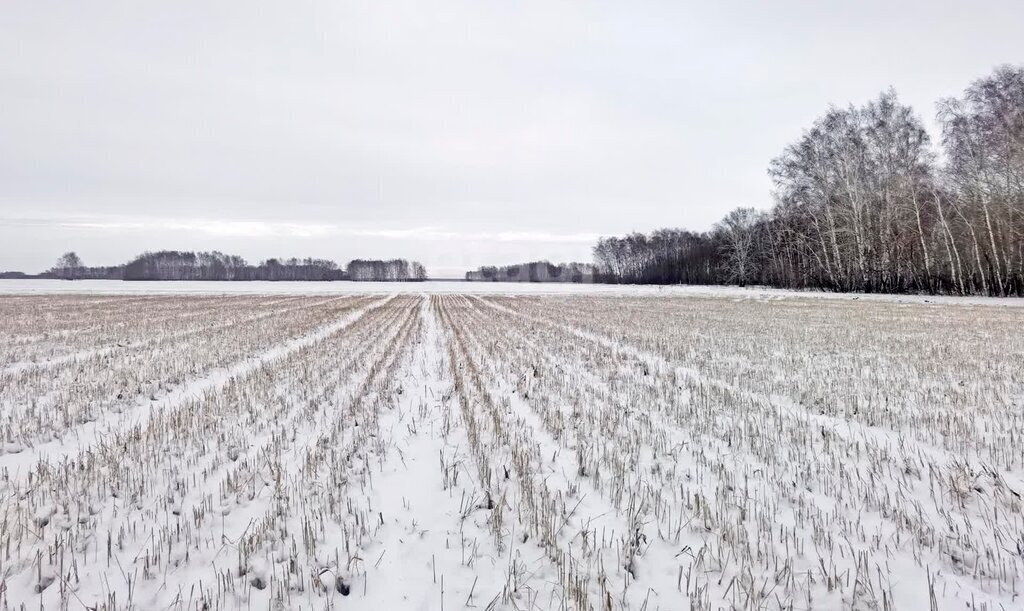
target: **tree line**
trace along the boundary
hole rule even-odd
[[[74,252],[64,253],[50,271],[39,277],[67,279],[96,279],[174,281],[320,281],[348,280],[401,281],[421,281],[427,279],[425,268],[418,262],[401,259],[383,260],[353,260],[342,270],[335,261],[312,258],[268,259],[252,266],[241,257],[217,252],[166,251],[142,253],[124,265],[107,267],[90,267],[83,264],[81,258]],[[11,274],[10,277],[28,277],[23,274],[19,275]]]
[[[465,277],[466,281],[489,282],[550,282],[591,283],[595,281],[595,269],[593,265],[585,263],[569,263],[553,264],[547,261],[536,261],[527,263],[503,266],[484,266],[474,271],[467,272]]]
[[[422,281],[427,279],[425,268],[417,261],[410,262],[403,259],[381,260],[366,260],[359,259],[349,262],[347,268],[347,279],[354,281]]]
[[[592,250],[601,281],[648,283],[754,283],[781,287],[873,292],[918,292],[1024,296],[1024,67],[1003,66],[971,84],[962,95],[938,102],[939,143],[933,143],[920,118],[889,89],[863,106],[832,107],[770,163],[769,172],[774,185],[775,203],[767,212],[744,207],[732,211],[708,233],[665,228],[652,233],[602,238]]]

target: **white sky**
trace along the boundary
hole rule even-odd
[[[500,2],[476,0],[439,2],[178,0],[174,2],[6,0],[0,13],[0,269],[43,271],[65,250],[76,249],[88,265],[117,264],[146,249],[220,249],[256,261],[270,256],[365,257],[398,256],[421,260],[434,276],[453,276],[478,265],[539,259],[588,260],[596,236],[673,226],[706,229],[733,206],[770,206],[769,161],[831,104],[862,103],[892,84],[934,130],[934,104],[1002,63],[1024,63],[1024,2],[706,2]]]

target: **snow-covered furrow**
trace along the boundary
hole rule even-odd
[[[1020,429],[1024,399],[1024,361],[1010,356],[1024,353],[1024,335],[1019,334],[1020,316],[1014,309],[944,308],[841,302],[820,303],[792,301],[764,304],[706,299],[666,300],[653,306],[650,300],[547,300],[514,300],[539,317],[608,337],[622,344],[635,346],[687,367],[704,378],[723,381],[806,406],[814,413],[890,431],[910,440],[956,453],[971,455],[1009,471],[1024,472],[1024,448],[1008,432]]]
[[[756,476],[763,466],[759,458],[735,445],[727,444],[695,426],[707,420],[708,407],[696,388],[675,386],[678,381],[656,388],[657,374],[644,373],[643,363],[627,361],[608,351],[587,349],[587,344],[534,326],[524,327],[520,318],[482,306],[476,319],[465,324],[470,328],[501,329],[505,336],[491,335],[485,342],[492,346],[491,359],[520,376],[519,391],[528,397],[551,429],[559,433],[575,454],[581,480],[595,481],[622,513],[631,516],[644,543],[631,567],[637,583],[629,585],[622,599],[650,605],[687,599],[697,605],[706,600],[729,600],[730,606],[758,605],[770,588],[779,601],[792,601],[806,578],[792,573],[815,568],[811,562],[789,558],[788,574],[763,563],[761,551],[777,547],[784,554],[785,543],[762,537],[754,538],[757,557],[727,557],[736,536],[749,536],[738,519],[747,509],[749,495],[771,496]],[[793,510],[783,505],[775,517],[793,523]],[[754,478],[736,477],[741,472],[754,474]]]
[[[302,375],[286,379],[271,385],[284,401],[279,414],[257,414],[247,423],[246,430],[265,430],[257,439],[249,439],[242,458],[230,468],[217,485],[206,485],[210,490],[243,488],[234,498],[221,496],[221,512],[228,511],[235,516],[225,536],[235,542],[230,568],[224,571],[225,586],[207,597],[231,605],[245,600],[247,605],[308,605],[313,608],[346,596],[341,591],[352,586],[348,563],[339,561],[351,550],[350,529],[356,521],[347,509],[341,511],[338,501],[344,498],[347,507],[353,504],[339,487],[337,476],[358,478],[356,471],[341,470],[330,458],[355,454],[356,448],[337,435],[367,427],[360,414],[349,418],[350,404],[362,395],[359,390],[375,379],[383,364],[395,356],[395,350],[405,343],[404,331],[412,321],[413,304],[391,303],[382,314],[302,357]],[[282,547],[282,542],[301,539],[304,549]],[[247,482],[256,482],[249,493],[244,490]]]
[[[278,346],[314,333],[316,329],[363,307],[368,300],[359,297],[277,319],[262,319],[249,324],[200,334],[187,341],[146,351],[68,365],[54,370],[24,372],[5,378],[5,385],[0,387],[0,404],[4,409],[0,417],[0,436],[8,442],[7,453],[42,443],[58,441],[83,428],[91,428],[94,421],[126,410],[132,412],[177,390],[187,393],[189,380],[218,379],[218,370],[226,370],[251,357],[264,353],[271,357]]]
[[[0,310],[6,314],[0,325],[0,364],[4,369],[65,358],[74,353],[120,345],[125,347],[198,324],[211,326],[239,318],[319,300],[307,298],[293,298],[287,301],[257,297],[183,299],[151,296],[141,300],[121,297],[105,303],[82,299],[55,299],[53,304],[22,298],[0,298]],[[36,329],[36,333],[11,332],[18,330]]]
[[[281,423],[268,446],[258,452],[275,484],[274,492],[245,511],[254,527],[239,533],[237,569],[224,574],[232,592],[210,593],[214,601],[244,599],[247,604],[323,607],[349,596],[356,602],[381,589],[385,582],[370,584],[363,566],[366,547],[372,544],[379,528],[376,512],[369,506],[367,492],[374,488],[375,474],[388,455],[379,422],[392,407],[391,402],[403,383],[396,373],[410,348],[411,340],[419,323],[419,307],[415,301],[401,300],[388,307],[392,314],[374,322],[377,332],[355,338],[360,351],[341,371],[361,372],[342,386],[328,385],[333,391],[311,403],[301,419]],[[310,359],[315,367],[332,361],[321,352]],[[282,547],[281,542],[301,539],[302,546]],[[309,378],[314,385],[318,376]]]
[[[401,371],[401,393],[397,395],[390,409],[382,411],[377,425],[388,448],[369,493],[368,508],[381,517],[373,542],[365,550],[363,590],[357,578],[352,600],[346,602],[346,608],[383,609],[419,608],[424,604],[448,608],[489,608],[502,602],[508,582],[512,555],[498,552],[487,530],[486,510],[476,508],[479,489],[464,465],[469,440],[460,420],[446,353],[447,341],[436,312],[437,300],[424,300],[420,316],[422,320],[412,354]]]
[[[389,409],[392,396],[402,382],[393,375],[410,348],[410,339],[418,323],[418,303],[395,304],[396,315],[381,325],[387,329],[385,336],[370,342],[370,352],[354,361],[361,372],[325,416],[323,423],[286,429],[297,439],[290,457],[280,452],[272,462],[285,487],[301,493],[276,497],[277,505],[260,519],[266,530],[277,531],[281,537],[301,535],[307,549],[291,552],[291,560],[311,570],[309,584],[300,584],[305,575],[296,574],[294,591],[290,591],[287,579],[282,590],[279,580],[276,596],[291,606],[295,595],[332,600],[368,590],[368,580],[362,567],[366,548],[376,536],[377,515],[367,503],[367,491],[374,486],[375,474],[387,454],[377,420]],[[262,533],[250,533],[245,538],[246,554],[255,571],[274,571],[275,537],[267,537]],[[276,593],[266,591],[265,596],[272,600]]]
[[[511,388],[493,371],[463,314],[466,302],[450,298],[444,306],[448,329],[453,338],[456,358],[463,363],[466,373],[456,370],[457,382],[468,396],[472,422],[484,450],[485,464],[480,478],[487,495],[486,507],[490,507],[498,541],[505,545],[502,513],[516,510],[516,525],[526,538],[519,539],[511,532],[509,545],[515,546],[532,540],[543,548],[546,561],[538,558],[538,566],[525,574],[521,586],[527,600],[555,599],[567,607],[585,609],[620,597],[620,588],[632,563],[635,529],[627,512],[620,513],[584,478],[579,478],[573,458],[546,429],[543,422],[525,401],[511,394]],[[548,583],[553,573],[558,579],[555,589]]]
[[[389,309],[383,300],[364,314],[342,319],[293,344],[278,347],[275,353],[247,364],[221,385],[208,387],[194,399],[156,411],[148,421],[103,438],[60,465],[41,471],[32,488],[11,491],[32,519],[47,520],[53,549],[73,544],[84,554],[106,552],[106,562],[129,565],[130,578],[142,582],[155,579],[154,572],[161,568],[165,582],[171,574],[187,587],[203,577],[196,564],[183,560],[192,553],[198,558],[214,547],[223,554],[224,537],[238,538],[234,525],[248,513],[253,521],[263,513],[248,501],[237,507],[223,503],[226,482],[217,476],[226,464],[239,460],[261,465],[270,453],[247,445],[265,436],[252,427],[272,426],[279,441],[296,428],[293,396],[303,393],[297,382],[313,382],[320,378],[293,377],[292,371],[308,372],[308,366],[326,367],[325,374],[339,364],[319,357],[337,350],[352,351],[354,360],[375,344],[373,336],[348,332],[362,322],[361,329],[387,329]],[[117,608],[89,574],[99,575],[83,566],[74,576],[75,595]],[[119,454],[139,457],[163,457],[158,465],[141,464],[106,467]],[[33,588],[39,585],[21,559],[7,566],[21,572],[22,586]],[[261,484],[275,484],[261,466],[250,477],[255,499],[257,475]],[[63,587],[44,590],[55,601],[68,595]],[[240,436],[227,434],[242,417],[247,425]],[[50,562],[45,568],[69,581],[73,578]],[[68,495],[46,494],[44,489],[60,487]],[[103,532],[93,526],[106,525],[107,548],[103,551]],[[243,496],[246,487],[235,478],[233,484]],[[231,529],[226,524],[230,509],[235,509]],[[207,584],[217,583],[217,573],[210,573]],[[165,448],[155,455],[150,453],[154,445]],[[45,483],[44,476],[60,476],[57,480]],[[176,601],[181,608],[188,606],[186,600]],[[174,599],[159,598],[164,606]],[[196,494],[196,485],[207,492]],[[97,499],[82,504],[79,499]],[[142,604],[149,607],[156,599]],[[144,525],[145,535],[137,530]]]
[[[272,309],[254,314],[244,314],[240,317],[236,314],[230,314],[222,320],[209,321],[211,312],[207,311],[194,311],[174,315],[171,319],[176,322],[183,318],[201,321],[201,324],[180,330],[176,330],[172,327],[165,329],[154,329],[152,336],[136,341],[126,341],[110,346],[88,348],[40,360],[13,362],[0,369],[0,381],[6,376],[30,370],[42,370],[55,368],[70,363],[80,364],[84,361],[106,356],[116,352],[122,354],[147,350],[153,350],[159,347],[185,341],[199,335],[242,326],[265,319],[279,317],[301,310],[313,310],[329,303],[337,302],[341,297],[324,300],[317,300],[299,305]]]
[[[560,325],[541,316],[528,315],[490,300],[478,299],[479,303],[521,318],[525,318],[536,324],[547,326],[594,343],[605,349],[621,352],[658,371],[669,372],[745,398],[755,402],[766,404],[783,415],[812,425],[824,427],[844,438],[853,438],[880,446],[893,453],[899,452],[903,457],[921,457],[937,463],[948,463],[959,459],[970,460],[970,457],[959,457],[948,451],[900,434],[884,427],[868,425],[858,421],[815,412],[791,396],[755,392],[741,384],[727,379],[711,377],[694,368],[670,360],[659,354],[641,349],[630,343],[579,328]],[[1002,470],[999,479],[1011,486],[1014,491],[1024,491],[1024,481],[1019,473]],[[974,462],[973,471],[982,472],[990,470],[990,466]]]
[[[692,380],[724,392],[741,397],[785,417],[801,421],[806,426],[822,427],[841,438],[875,445],[887,454],[897,455],[903,461],[946,465],[964,460],[972,472],[993,476],[995,487],[1006,487],[1011,496],[1024,492],[1024,473],[1018,470],[1010,470],[986,463],[972,456],[956,453],[884,427],[867,424],[860,420],[829,415],[810,408],[794,397],[779,393],[768,393],[753,391],[736,376],[730,379],[711,376],[693,367],[667,357],[662,354],[642,349],[633,343],[570,325],[561,325],[542,315],[528,315],[490,300],[478,299],[479,303],[515,316],[526,317],[533,323],[545,326],[597,344],[603,348],[627,355],[648,368],[673,374],[677,377]]]
[[[620,386],[590,370],[599,366],[597,354],[581,359],[582,352],[563,339],[545,342],[536,329],[524,329],[517,317],[472,303],[463,326],[480,334],[481,347],[491,365],[491,378],[513,388],[513,400],[528,405],[536,414],[537,421],[559,440],[566,457],[564,469],[614,505],[608,513],[619,515],[622,533],[634,528],[635,554],[622,565],[629,570],[629,579],[622,579],[623,590],[617,597],[636,606],[678,600],[700,588],[696,584],[682,595],[679,555],[685,550],[694,555],[708,543],[706,522],[698,536],[680,532],[684,513],[678,510],[673,515],[673,499],[683,505],[697,499],[697,506],[715,503],[717,480],[712,472],[699,482],[672,477],[656,478],[665,470],[674,473],[695,433],[669,420],[658,402],[649,403],[643,412],[629,405],[629,395],[616,394]],[[617,361],[613,366],[621,368],[626,364]],[[740,459],[733,453],[731,461]]]
[[[516,349],[510,344],[530,342],[492,317],[486,317],[466,299],[452,309],[460,314],[453,323],[466,331],[486,379],[493,381],[489,391],[509,406],[511,415],[520,420],[540,447],[540,455],[551,457],[543,476],[546,483],[578,500],[561,528],[568,549],[577,548],[577,560],[588,567],[592,580],[607,579],[611,585],[591,584],[596,600],[610,596],[628,606],[657,605],[659,592],[676,580],[675,556],[680,550],[646,535],[646,526],[650,522],[647,484],[641,481],[652,465],[631,448],[632,442],[622,429],[598,429],[591,423],[621,420],[615,404],[567,392],[559,383],[576,379],[581,372],[546,360],[542,351]],[[592,440],[601,433],[602,453],[613,459],[613,464],[603,463],[591,454]],[[668,575],[649,579],[652,567]],[[638,475],[635,485],[621,483]],[[679,601],[674,586],[671,595]]]
[[[866,539],[850,549],[878,549],[874,561],[901,564],[901,574],[926,573],[946,567],[949,594],[958,599],[993,599],[977,580],[980,571],[984,580],[997,580],[1011,591],[1021,569],[1019,556],[998,549],[982,553],[985,544],[1021,528],[1019,497],[1005,488],[1006,473],[994,478],[994,487],[975,490],[976,502],[960,508],[947,502],[939,491],[952,473],[944,473],[963,459],[933,448],[924,448],[889,431],[809,413],[793,401],[763,395],[724,380],[710,379],[689,368],[611,338],[551,320],[556,317],[531,315],[485,299],[481,304],[564,336],[553,345],[579,339],[595,344],[602,350],[634,360],[655,378],[666,373],[677,383],[681,380],[690,384],[690,393],[710,391],[722,395],[722,405],[745,404],[750,411],[728,417],[748,421],[748,427],[775,429],[779,439],[807,439],[814,452],[834,456],[844,453],[866,457],[853,464],[836,465],[840,478],[812,467],[792,476],[813,484],[795,498],[799,513],[807,512],[805,496],[810,500],[811,522],[819,530],[837,519],[836,510],[853,510],[866,515],[862,524],[847,527]],[[741,434],[736,452],[747,446],[760,458],[781,465],[785,456],[773,445],[750,446]],[[891,559],[902,532],[906,537],[918,531],[920,550],[913,549],[912,557]],[[787,490],[776,482],[761,483],[761,493],[785,499]],[[745,466],[744,486],[756,485],[766,474]],[[948,523],[950,532],[958,532],[957,542],[940,536],[937,526]],[[897,600],[914,599],[916,591],[895,586]],[[694,440],[703,454],[715,447],[715,439]],[[893,460],[904,473],[877,477],[889,469]],[[813,453],[789,464],[796,465],[814,457]],[[657,410],[648,402],[643,409],[649,414]],[[985,516],[995,510],[996,522]],[[733,470],[742,471],[740,460]],[[858,561],[855,555],[844,562]],[[877,542],[868,544],[869,535]],[[878,494],[880,501],[868,498]]]
[[[499,597],[492,600],[491,605],[534,608],[543,604],[558,608],[585,608],[589,594],[578,582],[582,576],[571,564],[572,560],[554,541],[560,517],[568,512],[563,501],[533,479],[544,459],[534,454],[534,449],[520,432],[510,431],[466,358],[461,338],[451,327],[447,306],[441,298],[437,312],[447,335],[447,360],[461,427],[465,430],[467,443],[465,462],[447,466],[453,479],[457,479],[461,471],[472,487],[459,501],[464,520],[485,531],[490,545],[496,552],[494,561],[505,563],[505,578]]]
[[[287,355],[312,344],[347,327],[370,310],[387,302],[389,297],[341,317],[302,336],[273,346],[260,353],[246,357],[220,370],[186,381],[167,393],[157,402],[143,398],[124,411],[106,411],[94,420],[65,431],[62,437],[28,447],[15,447],[9,443],[6,452],[0,452],[0,468],[8,473],[11,482],[18,483],[42,463],[60,462],[81,452],[97,442],[134,427],[144,427],[152,413],[158,410],[168,411],[188,401],[192,401],[208,391],[217,389]]]

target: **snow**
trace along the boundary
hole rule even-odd
[[[685,296],[723,297],[766,300],[781,299],[830,299],[876,301],[912,304],[974,305],[1024,307],[1024,299],[1010,298],[844,293],[817,291],[800,291],[762,287],[683,285],[666,286],[550,283],[513,283],[434,281],[406,283],[358,282],[270,282],[258,281],[236,282],[171,282],[92,280],[69,281],[57,280],[22,280],[0,279],[0,295],[92,294],[97,295],[322,295],[407,294],[558,295],[569,294],[678,297]]]
[[[584,609],[927,608],[931,595],[939,608],[1021,608],[1024,465],[1024,377],[1022,312],[1009,300],[803,293],[729,287],[637,287],[551,284],[151,283],[33,281],[0,285],[0,340],[18,343],[0,370],[0,608],[78,606],[107,608]],[[254,295],[225,310],[220,293]]]
[[[35,444],[30,450],[18,452],[16,457],[7,458],[2,464],[14,473],[16,481],[19,475],[27,473],[39,462],[62,461],[88,449],[99,440],[110,436],[113,431],[125,431],[135,427],[145,428],[150,415],[159,410],[172,410],[194,397],[223,388],[230,381],[242,378],[256,369],[267,365],[342,330],[356,321],[365,313],[367,309],[360,309],[350,315],[322,326],[298,338],[288,340],[258,354],[253,355],[226,368],[214,371],[207,375],[191,379],[165,394],[156,402],[147,397],[142,397],[127,409],[115,412],[108,412],[76,429],[74,438],[69,440],[59,439]],[[76,353],[72,358],[64,358],[46,362],[45,366],[56,366],[84,356]],[[4,371],[4,373],[17,373],[26,368],[22,363]],[[368,307],[375,307],[388,302],[389,296]],[[89,356],[103,356],[103,351],[90,351]]]

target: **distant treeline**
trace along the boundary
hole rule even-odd
[[[729,213],[712,231],[701,233],[670,229],[600,240],[592,252],[602,281],[636,283],[752,283],[782,287],[874,292],[919,292],[1024,296],[1024,68],[1006,66],[971,84],[962,97],[939,101],[937,116],[941,126],[941,161],[920,119],[889,90],[863,107],[831,108],[769,165],[777,199],[769,212],[742,207]]]
[[[383,260],[359,260],[350,261],[346,269],[346,279],[357,281],[421,281],[427,279],[426,271],[419,262],[409,262],[403,259]]]
[[[257,265],[250,265],[242,257],[216,252],[160,251],[143,253],[125,265],[106,267],[91,267],[84,265],[76,253],[70,252],[63,255],[49,272],[35,276],[10,272],[3,275],[9,278],[33,278],[138,280],[157,281],[322,281],[345,280],[368,281],[421,281],[427,279],[425,268],[418,262],[410,262],[403,259],[381,260],[352,260],[344,271],[334,261],[310,258],[268,259]]]
[[[571,263],[553,264],[547,261],[537,261],[528,263],[504,266],[487,266],[466,273],[466,281],[515,282],[554,282],[587,283],[595,282],[595,269],[593,265],[584,263]]]

